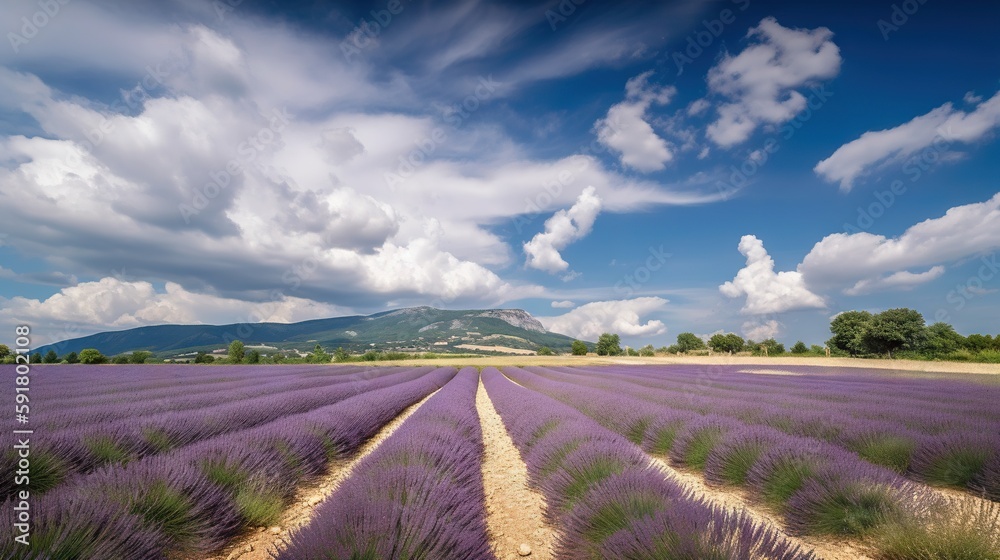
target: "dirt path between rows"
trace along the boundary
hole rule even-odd
[[[494,552],[499,560],[509,560],[521,558],[530,550],[530,558],[548,560],[553,558],[555,531],[544,522],[543,513],[545,506],[544,497],[538,492],[528,487],[528,476],[526,466],[506,430],[480,379],[476,400],[476,407],[480,419],[485,449],[482,468],[486,499],[487,521]]]
[[[785,531],[779,516],[751,502],[746,492],[742,490],[714,488],[706,484],[700,475],[675,469],[662,459],[650,457],[652,465],[662,471],[665,476],[705,497],[711,502],[727,508],[744,511],[761,524],[772,528],[791,542],[800,545],[804,551],[812,550],[816,555],[818,560],[873,560],[866,553],[865,549],[856,543],[845,540],[834,542],[827,538],[812,536],[792,536]]]
[[[223,551],[205,560],[272,560],[272,552],[277,552],[292,532],[307,525],[311,520],[316,509],[337,489],[341,482],[349,477],[359,462],[372,452],[389,437],[424,403],[438,391],[436,391],[406,409],[361,446],[353,457],[332,462],[326,475],[316,481],[299,489],[291,505],[285,510],[278,525],[268,528],[260,528],[227,546]]]

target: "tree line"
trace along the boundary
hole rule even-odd
[[[854,310],[838,314],[831,320],[830,329],[833,336],[822,346],[797,342],[788,350],[791,354],[950,360],[1000,363],[1000,335],[979,334],[961,335],[949,324],[939,321],[928,326],[920,312],[907,308],[894,308],[876,314]],[[637,349],[622,346],[619,334],[601,333],[593,351],[602,356],[653,356],[657,354],[690,354],[714,352],[734,354],[748,352],[752,354],[772,356],[786,354],[785,346],[773,338],[757,341],[746,339],[734,333],[717,333],[705,340],[690,331],[677,334],[675,344],[654,349],[652,343]],[[310,354],[293,356],[278,352],[265,356],[255,349],[248,351],[241,340],[233,340],[224,358],[200,351],[191,361],[198,363],[260,364],[375,361],[438,357],[437,354],[414,355],[405,353],[370,350],[360,355],[352,355],[340,347],[330,354],[318,343]],[[146,363],[154,357],[151,352],[141,350],[108,357],[93,348],[58,356],[51,348],[44,356],[37,352],[31,356],[31,363],[132,364]],[[590,350],[589,344],[575,339],[571,346],[571,355],[586,355]],[[0,344],[0,363],[13,363],[15,357],[8,346]],[[537,355],[555,355],[553,349],[543,346],[537,350]]]
[[[949,324],[942,322],[926,325],[924,318],[919,312],[908,308],[894,308],[875,314],[865,311],[849,311],[838,314],[831,320],[830,329],[833,336],[826,342],[826,346],[808,345],[799,340],[789,349],[773,338],[757,341],[746,339],[734,333],[716,333],[706,340],[690,332],[679,333],[675,344],[658,348],[648,345],[638,349],[621,347],[619,334],[601,333],[595,348],[596,354],[604,356],[630,355],[637,356],[652,356],[658,354],[692,354],[713,352],[735,354],[748,352],[755,355],[775,356],[784,354],[845,356],[879,358],[930,359],[1000,363],[1000,335],[979,334],[961,335]],[[573,341],[572,350],[573,355],[586,355],[589,349],[583,341]]]
[[[1000,362],[1000,335],[977,334],[961,335],[949,323],[937,322],[928,326],[920,312],[907,308],[896,308],[873,314],[867,311],[852,310],[839,314],[832,319],[830,327],[833,336],[828,342],[830,348],[841,354],[862,357],[889,357],[919,359],[942,359],[946,360]]]

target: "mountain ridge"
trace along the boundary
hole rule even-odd
[[[546,346],[558,351],[568,351],[573,338],[547,331],[539,321],[524,310],[508,309],[443,310],[424,306],[385,311],[369,315],[355,315],[315,319],[292,323],[236,323],[224,325],[178,324],[144,326],[120,331],[110,331],[62,341],[37,348],[44,355],[50,348],[60,356],[87,348],[95,348],[109,356],[140,350],[150,351],[159,357],[179,356],[201,351],[218,351],[237,339],[247,344],[273,347],[279,350],[299,353],[310,352],[317,343],[329,351],[340,346],[352,352],[371,350],[426,352],[461,352],[460,346],[473,345],[531,350]],[[502,340],[502,344],[491,341]]]

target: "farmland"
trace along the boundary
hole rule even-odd
[[[462,367],[448,365],[387,367],[308,365],[280,366],[39,366],[32,372],[28,487],[9,475],[22,467],[11,428],[3,433],[3,537],[0,558],[200,559],[289,560],[328,558],[508,559],[530,551],[530,558],[837,559],[1000,559],[1000,386],[983,376],[934,378],[868,369],[828,368],[771,362],[770,366],[692,364]],[[30,509],[30,547],[13,540],[24,501]],[[8,403],[15,398],[9,383],[0,390]]]

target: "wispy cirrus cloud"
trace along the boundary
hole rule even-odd
[[[814,171],[821,177],[830,182],[839,182],[841,192],[849,192],[860,178],[865,177],[881,167],[897,163],[926,149],[934,149],[936,159],[944,159],[942,152],[947,152],[962,144],[971,144],[986,138],[1000,126],[1000,91],[988,100],[973,97],[966,100],[976,106],[970,111],[957,110],[950,102],[895,127],[882,130],[865,132],[858,138],[841,146],[829,157],[816,164]]]

